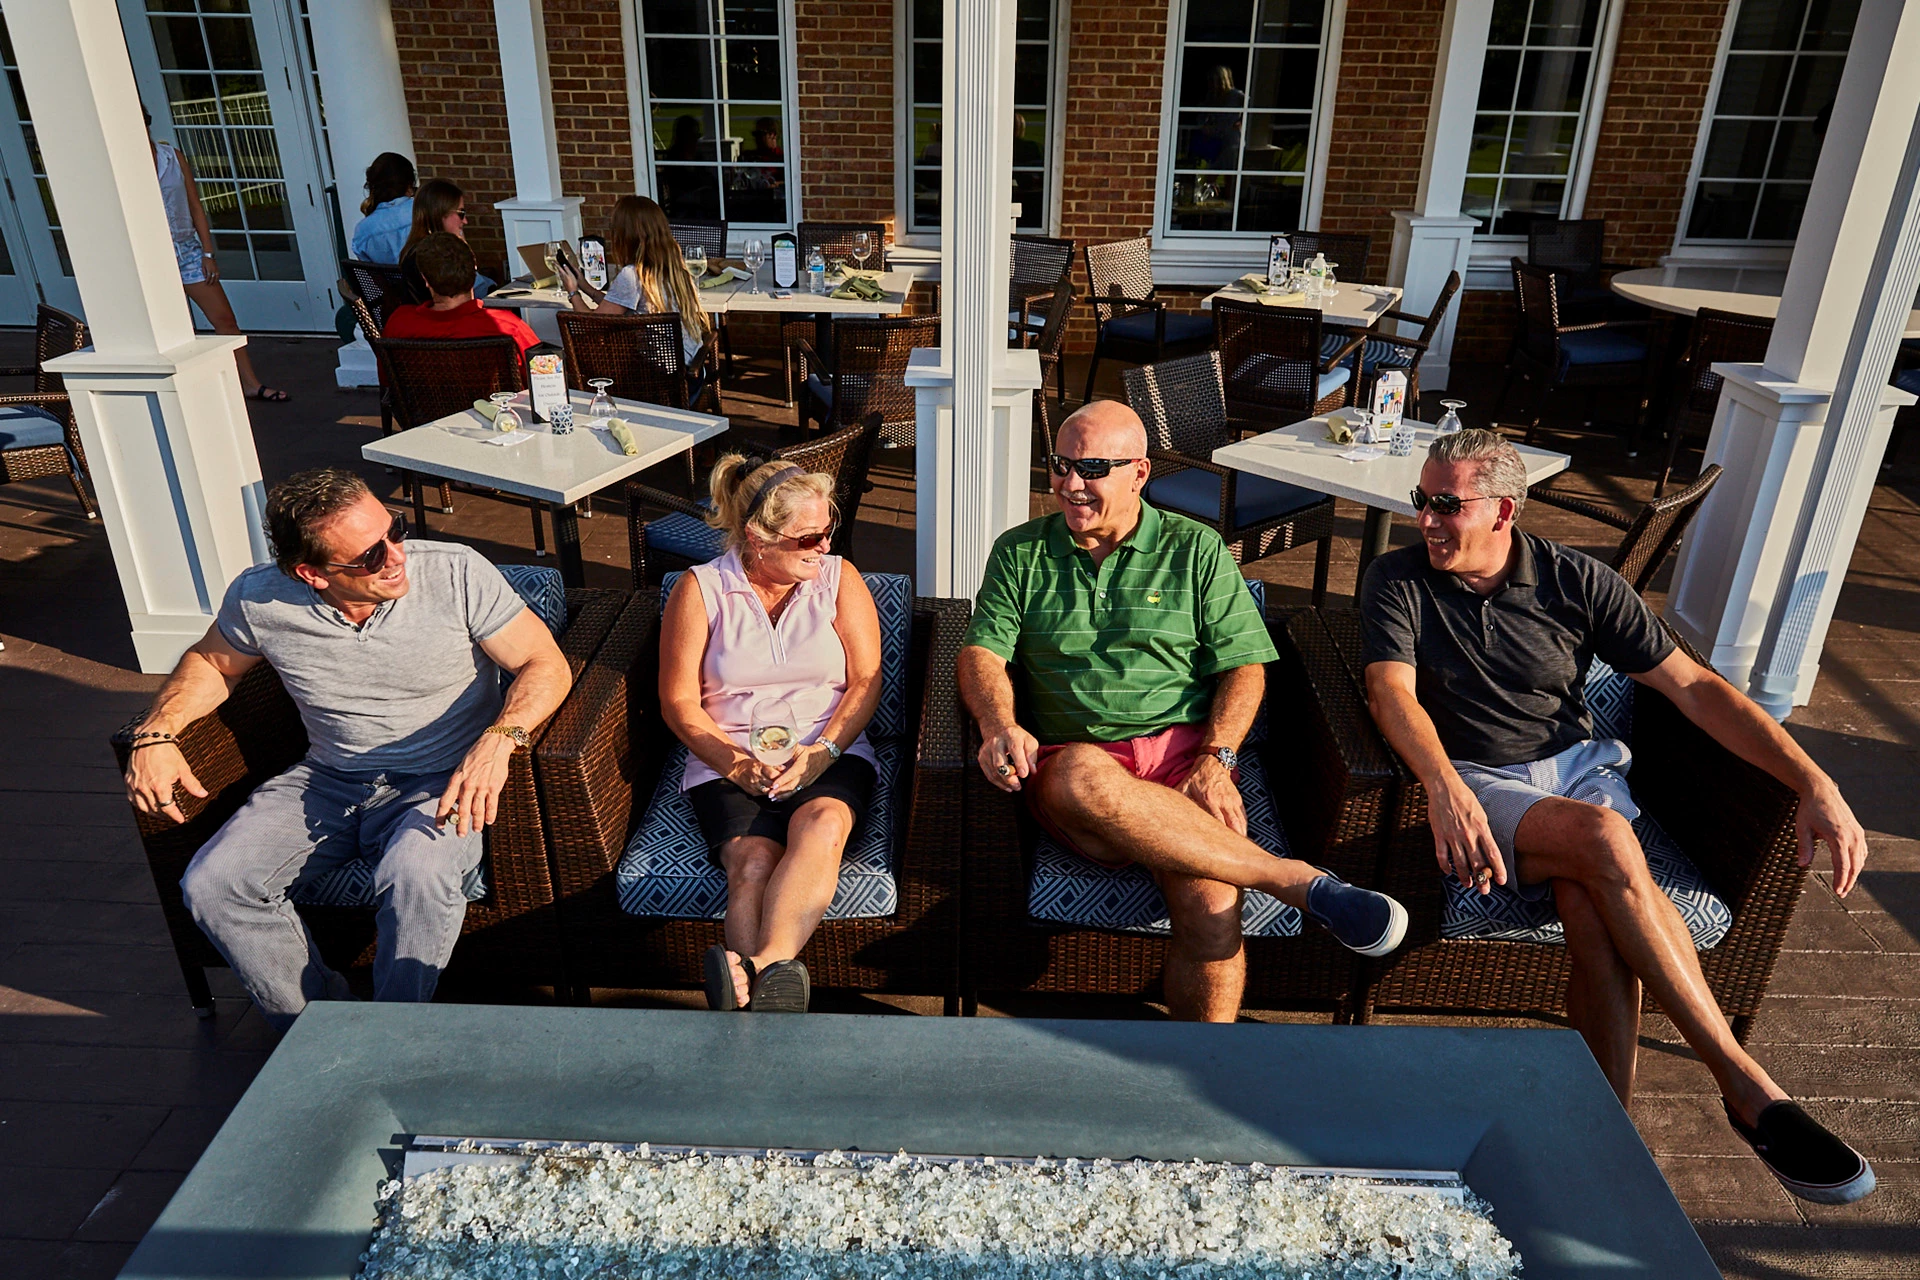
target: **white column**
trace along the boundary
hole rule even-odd
[[[1910,72],[1920,54],[1920,11],[1897,0],[1864,0],[1819,161],[1764,365],[1715,365],[1727,378],[1706,455],[1727,469],[1682,549],[1669,612],[1672,621],[1730,679],[1780,719],[1810,698],[1826,633],[1897,409],[1915,398],[1885,385],[1920,275],[1920,79]]]
[[[232,353],[244,337],[195,337],[173,252],[115,0],[37,0],[9,8],[7,18],[15,48],[25,52],[20,69],[95,345],[49,363],[65,378],[88,456],[89,467],[130,615],[135,648],[143,672],[165,672],[206,630],[231,578],[268,556],[260,522],[263,499],[261,476]]]
[[[1415,313],[1429,313],[1451,271],[1466,279],[1475,221],[1461,215],[1462,197],[1494,0],[1448,0],[1435,70],[1421,174],[1415,210],[1396,211],[1388,280],[1406,291],[1402,309]],[[1451,348],[1462,301],[1457,295],[1420,366],[1423,389],[1446,390],[1450,373]]]
[[[994,539],[1028,517],[1032,397],[1042,380],[1036,351],[1008,349],[1007,321],[1010,239],[1014,224],[1011,188],[1015,0],[946,0],[943,32],[942,244],[941,249],[942,347],[916,351],[906,379],[917,395],[917,589],[921,594],[970,598],[977,592]]]
[[[517,197],[494,205],[503,220],[510,271],[516,267],[516,246],[557,239],[577,240],[582,232],[579,198],[562,195],[551,84],[542,0],[493,0]]]

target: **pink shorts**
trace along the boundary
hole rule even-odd
[[[1180,724],[1143,737],[1091,744],[1098,746],[1137,778],[1172,788],[1180,786],[1191,771],[1207,738],[1206,725]],[[1092,857],[1077,847],[1045,811],[1036,782],[1049,761],[1068,744],[1042,745],[1037,752],[1034,775],[1023,788],[1031,815],[1062,847],[1103,866],[1125,866],[1127,861],[1110,862]]]

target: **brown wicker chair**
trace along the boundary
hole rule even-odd
[[[883,271],[887,268],[886,229],[884,223],[803,221],[796,227],[796,265],[803,283],[811,250],[819,248],[831,268],[838,259],[854,270],[853,237],[862,231],[871,234],[874,251],[865,269]],[[789,315],[781,321],[781,339],[785,355],[787,403],[792,404],[800,398],[808,377],[818,373],[824,362],[831,359],[832,331],[812,315]]]
[[[635,591],[658,584],[666,573],[709,561],[724,552],[722,535],[705,523],[710,507],[704,502],[669,493],[632,478],[626,484],[631,566]],[[872,412],[864,420],[814,440],[773,450],[767,457],[786,461],[810,471],[831,474],[835,479],[834,501],[840,523],[833,542],[833,552],[851,558],[859,507],[864,494],[873,488],[869,474],[870,454],[881,428],[880,414]],[[643,522],[636,516],[643,505],[666,510],[663,518]]]
[[[133,813],[192,1005],[202,1017],[211,1016],[214,1005],[204,969],[227,963],[190,917],[179,882],[193,856],[241,806],[256,787],[302,760],[309,744],[299,714],[274,669],[263,663],[243,677],[218,709],[193,723],[179,736],[188,763],[209,794],[204,800],[177,792],[186,823],[178,825],[160,815]],[[469,904],[449,971],[514,985],[564,985],[548,857],[531,752],[514,753],[497,820],[486,834],[486,897]],[[301,906],[300,911],[329,965],[338,970],[371,966],[374,949],[373,912],[366,908]],[[574,590],[567,592],[568,625],[558,642],[577,681],[628,599],[625,592]],[[117,760],[126,767],[128,726],[112,738]],[[534,729],[536,744],[554,722]]]
[[[1357,356],[1367,338],[1362,332],[1352,335],[1325,356],[1322,314],[1318,308],[1273,306],[1216,298],[1213,310],[1228,415],[1238,427],[1268,430],[1352,404]]]
[[[1713,363],[1758,363],[1764,361],[1772,333],[1773,319],[1703,308],[1696,315],[1686,356],[1680,372],[1681,382],[1668,423],[1669,443],[1654,494],[1656,500],[1663,495],[1679,451],[1690,440],[1704,441],[1710,433],[1724,379],[1712,370]]]
[[[1107,357],[1135,363],[1153,362],[1206,350],[1214,341],[1213,326],[1205,315],[1170,310],[1165,301],[1156,297],[1152,271],[1150,238],[1085,246],[1084,255],[1089,281],[1089,298],[1095,310],[1096,338],[1082,400],[1091,400],[1100,360]]]
[[[1035,318],[1058,289],[1070,286],[1074,240],[1016,234],[1011,237],[1009,307],[1014,340],[1023,343],[1027,334],[1038,332],[1040,327]]]
[[[1529,488],[1528,499],[1577,513],[1625,531],[1610,564],[1642,595],[1698,513],[1707,496],[1720,477],[1722,468],[1717,463],[1708,467],[1689,487],[1669,497],[1657,497],[1631,516],[1540,485]]]
[[[1394,309],[1383,313],[1380,321],[1396,321],[1420,325],[1417,338],[1379,332],[1369,333],[1362,353],[1362,382],[1354,398],[1356,404],[1365,405],[1370,403],[1373,384],[1380,370],[1399,370],[1406,374],[1408,380],[1407,401],[1408,416],[1418,419],[1421,405],[1419,365],[1444,319],[1447,308],[1462,282],[1459,272],[1450,272],[1429,314],[1424,317]]]
[[[1334,505],[1332,497],[1300,487],[1242,473],[1210,461],[1214,450],[1233,441],[1227,412],[1218,351],[1124,370],[1128,402],[1145,424],[1154,471],[1144,495],[1157,507],[1189,516],[1219,531],[1237,563],[1247,563],[1312,542],[1316,544],[1313,604],[1324,603],[1333,535]]]
[[[659,590],[638,591],[535,754],[542,803],[548,815],[567,969],[578,995],[593,987],[697,989],[702,983],[702,955],[722,938],[721,921],[626,915],[616,897],[615,869],[643,814],[675,740],[658,713]],[[910,785],[897,801],[894,864],[899,907],[892,917],[822,921],[801,953],[816,986],[943,996],[951,1009],[957,1004],[962,775],[973,768],[963,751],[962,718],[955,682],[955,663],[968,612],[965,601],[914,599],[906,685],[915,753]]]
[[[1361,885],[1377,884],[1382,819],[1392,796],[1395,766],[1375,737],[1336,727],[1364,717],[1343,667],[1319,646],[1302,649],[1291,637],[1297,628],[1314,625],[1311,609],[1268,608],[1268,624],[1280,656],[1267,670],[1266,720],[1272,728],[1259,752],[1292,853]],[[971,1010],[981,993],[1024,991],[1120,994],[1158,999],[1166,937],[1036,921],[1029,915],[1029,890],[1037,831],[1020,796],[1003,793],[986,781],[973,761],[981,743],[975,726],[967,755],[965,894],[962,939],[966,1006]],[[1248,975],[1243,1004],[1251,1009],[1314,1008],[1332,1012],[1336,1021],[1350,1021],[1359,970],[1355,956],[1309,922],[1295,938],[1247,938]]]
[[[1797,863],[1796,796],[1785,785],[1724,749],[1655,691],[1640,685],[1633,691],[1631,787],[1637,804],[1660,823],[1732,910],[1732,929],[1716,947],[1698,954],[1710,987],[1743,1042],[1760,1007],[1807,872]],[[1436,866],[1425,790],[1380,740],[1399,777],[1387,813],[1383,891],[1398,897],[1411,916],[1408,934],[1398,952],[1385,960],[1363,962],[1362,1021],[1377,1009],[1415,1009],[1453,1013],[1563,1013],[1569,966],[1565,947],[1532,942],[1444,939],[1439,934],[1445,888]],[[1341,709],[1353,717],[1337,730],[1350,735],[1376,734],[1366,711],[1359,614],[1349,609],[1324,612],[1325,642],[1345,665],[1355,694]]]
[[[1290,244],[1293,265],[1299,266],[1309,262],[1316,253],[1324,254],[1328,262],[1337,266],[1339,279],[1356,283],[1368,281],[1370,275],[1372,235],[1358,233],[1340,233],[1300,230],[1286,237]]]
[[[817,353],[809,339],[797,339],[792,348],[809,366],[827,374],[810,373],[800,391],[799,424],[803,429],[817,419],[823,429],[835,430],[878,411],[882,418],[881,440],[888,445],[910,447],[915,443],[916,396],[903,380],[912,350],[940,345],[940,321],[938,315],[840,318],[832,324],[833,346],[831,353]]]
[[[369,339],[379,335],[397,308],[429,300],[419,295],[400,266],[348,259],[341,264],[347,282],[351,285],[354,295],[364,301],[377,323],[374,328],[366,331]]]
[[[1037,350],[1042,372],[1042,384],[1035,394],[1035,406],[1041,417],[1049,453],[1056,424],[1050,414],[1065,412],[1064,348],[1077,296],[1071,284],[1063,284],[1049,297],[1046,319],[1035,340],[1031,333],[1021,336],[1022,348],[1031,346]],[[1045,385],[1050,376],[1055,385],[1055,403],[1051,410],[1047,407]]]
[[[503,336],[471,339],[374,339],[370,341],[384,373],[386,391],[391,400],[395,425],[403,431],[473,408],[474,403],[496,392],[525,390],[523,355],[512,337]],[[536,556],[546,555],[542,503],[529,499]],[[407,475],[420,533],[427,531],[423,484],[417,476]],[[451,508],[450,487],[441,485],[445,509]]]
[[[1651,369],[1646,321],[1630,320],[1569,323],[1562,315],[1559,278],[1553,271],[1524,264],[1516,256],[1511,262],[1518,321],[1501,392],[1493,411],[1496,418],[1504,407],[1516,376],[1529,383],[1539,379],[1545,385],[1524,438],[1531,445],[1553,393],[1564,387],[1630,386],[1640,389],[1633,422],[1629,424],[1629,450],[1636,446],[1630,435],[1637,432]]]
[[[612,317],[568,310],[557,313],[569,386],[586,391],[589,378],[611,378],[613,396],[681,409],[699,408],[695,401],[705,402],[708,412],[720,412],[715,359],[717,328],[690,362],[686,361],[679,312],[631,313]],[[695,379],[704,374],[699,387],[695,390]]]
[[[363,334],[370,344],[375,339],[383,336],[384,318],[360,293],[351,278],[341,277],[336,284]],[[382,435],[389,435],[395,432],[391,389],[383,380],[378,390]],[[444,514],[452,514],[454,509],[451,483],[443,479],[439,484],[440,503],[439,510]],[[409,476],[407,480],[410,502],[417,478]]]
[[[45,443],[0,444],[0,484],[59,475],[67,475],[87,519],[96,520],[99,514],[89,488],[86,457],[69,397],[61,376],[44,368],[48,360],[83,349],[90,342],[86,324],[77,317],[42,303],[36,313],[34,363],[29,366],[0,368],[0,377],[32,377],[33,392],[0,396],[0,405],[45,412],[53,422],[31,415],[28,421],[16,423],[20,436],[33,440],[46,435]],[[0,423],[0,433],[6,433],[6,426]]]

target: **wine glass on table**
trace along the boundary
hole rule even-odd
[[[685,247],[684,256],[687,267],[696,284],[705,277],[707,270],[707,257],[704,245],[695,244]]]
[[[552,242],[548,242],[543,256],[543,260],[546,272],[546,278],[552,281],[557,281],[559,262]]]
[[[495,427],[504,433],[522,429],[522,422],[512,405],[516,393],[509,391],[490,393],[489,400],[496,406]]]
[[[766,246],[764,241],[757,238],[746,240],[743,250],[743,262],[751,274],[750,294],[759,294],[758,281],[758,269],[766,261]]]
[[[861,230],[853,235],[851,246],[852,255],[860,272],[865,271],[867,261],[874,249],[873,233]]]
[[[596,377],[586,380],[594,392],[586,413],[587,425],[592,429],[605,431],[610,430],[616,411],[609,393],[613,380],[605,377]]]
[[[1441,402],[1446,411],[1434,428],[1436,436],[1444,436],[1457,433],[1463,429],[1463,425],[1458,415],[1458,410],[1465,407],[1467,402],[1456,399],[1443,399]]]
[[[755,703],[750,723],[749,748],[752,755],[761,763],[777,771],[783,771],[796,755],[799,747],[796,721],[791,705],[784,699],[764,698]]]

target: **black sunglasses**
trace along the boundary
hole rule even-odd
[[[1050,454],[1047,461],[1052,474],[1059,478],[1066,478],[1070,471],[1077,472],[1082,479],[1090,481],[1107,477],[1114,467],[1128,465],[1141,460],[1137,458],[1070,458],[1057,454]]]
[[[837,532],[837,520],[821,532],[802,535],[780,535],[781,541],[790,541],[801,551],[810,551],[831,540]]]
[[[406,540],[409,530],[406,515],[395,515],[385,537],[349,562],[341,563],[327,562],[324,567],[331,569],[357,570],[367,574],[377,574],[385,568],[389,557],[389,546]]]
[[[1458,515],[1465,503],[1484,500],[1495,500],[1490,496],[1480,496],[1465,498],[1449,493],[1428,494],[1417,485],[1411,492],[1410,499],[1416,512],[1423,511],[1430,503],[1437,514],[1444,516]]]

